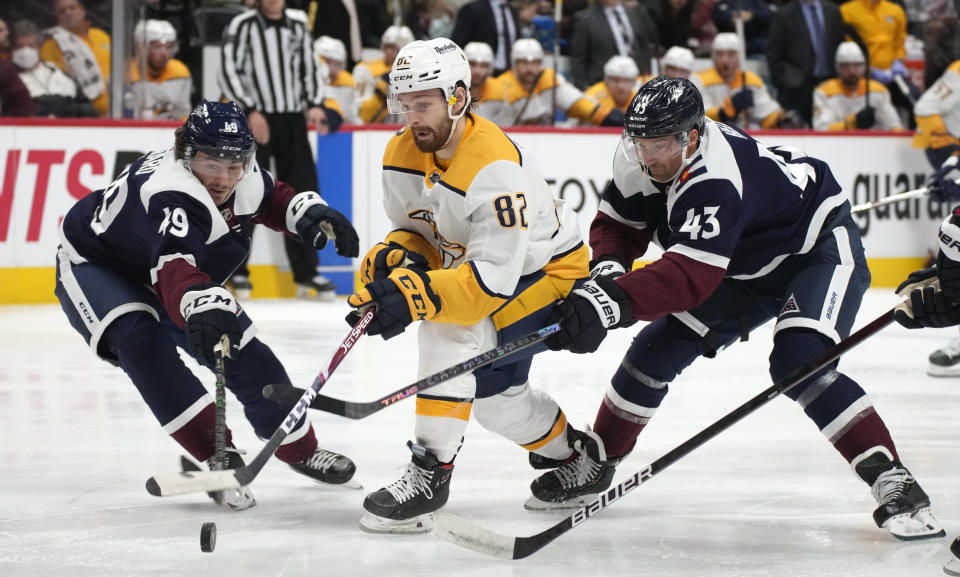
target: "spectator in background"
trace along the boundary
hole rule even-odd
[[[387,107],[387,93],[389,85],[389,72],[398,53],[401,48],[414,40],[413,33],[408,27],[395,25],[387,28],[382,35],[381,42],[382,58],[363,61],[353,68],[353,75],[356,89],[360,103],[358,116],[363,123],[384,123],[393,120],[397,123],[403,123],[397,119],[390,119]]]
[[[86,17],[85,9],[79,0],[51,0],[56,13],[57,25],[45,32],[50,36],[41,46],[40,55],[42,60],[52,62],[62,69],[78,83],[85,96],[91,100],[99,116],[107,116],[109,112],[108,92],[106,88],[106,80],[110,75],[110,37],[105,31],[91,26]]]
[[[383,33],[390,25],[389,15],[386,5],[386,0],[355,0],[359,25],[362,46],[367,47],[374,48],[379,46],[380,39]],[[346,68],[350,68],[348,60]]]
[[[90,100],[86,98],[76,82],[53,64],[40,60],[41,32],[31,21],[19,21],[14,24],[11,61],[19,71],[19,77],[27,88],[33,101],[36,116],[64,118],[77,117],[95,117],[96,113]]]
[[[873,78],[889,88],[895,106],[908,112],[912,110],[913,91],[916,90],[909,81],[905,65],[906,16],[903,7],[888,0],[850,0],[839,7],[843,19],[862,40],[868,51],[870,71]]]
[[[184,120],[191,111],[192,80],[187,66],[181,61],[172,57],[178,52],[177,32],[168,21],[152,19],[138,22],[133,35],[135,56],[130,68],[130,79],[134,100],[134,117],[140,119]]]
[[[693,53],[690,49],[679,46],[671,46],[660,60],[661,72],[662,76],[682,78],[686,78],[692,82],[701,94],[705,92],[705,87],[698,74],[694,73],[693,69],[695,58]]]
[[[0,117],[28,117],[34,115],[34,104],[31,98],[29,91],[19,77],[17,70],[14,65],[6,60],[0,59]]]
[[[506,88],[500,80],[492,76],[492,65],[494,58],[492,47],[483,42],[470,42],[464,49],[464,53],[468,61],[471,71],[470,95],[472,103],[471,112],[487,119],[501,126],[509,125],[513,117],[511,109],[506,101]]]
[[[605,64],[603,69],[604,79],[585,90],[586,95],[596,100],[601,105],[598,113],[608,117],[602,125],[622,126],[624,112],[639,88],[652,77],[647,75],[641,76],[634,60],[626,56],[617,55],[611,57]]]
[[[306,10],[310,16],[310,28],[313,38],[318,38],[325,35],[338,39],[349,49],[347,66],[351,67],[362,58],[362,46],[361,27],[356,0],[310,0]],[[380,7],[371,7],[373,11]]]
[[[813,91],[819,84],[836,75],[832,57],[843,40],[844,23],[839,10],[834,2],[821,0],[791,0],[778,10],[771,23],[767,46],[767,60],[772,83],[781,107],[788,110],[796,110],[808,126],[812,123]]]
[[[765,0],[721,0],[714,5],[713,12],[714,22],[719,32],[736,32],[735,21],[738,15],[744,24],[745,52],[747,57],[764,57],[766,49],[768,28],[774,14]]]
[[[658,0],[660,9],[651,12],[655,19],[660,41],[663,46],[691,46],[692,32],[692,22],[691,18],[694,6],[693,0]]]
[[[506,101],[510,107],[512,118],[509,125],[553,125],[558,116],[565,115],[586,124],[616,126],[622,123],[622,114],[617,118],[615,112],[609,111],[605,114],[596,100],[584,94],[552,69],[543,67],[544,54],[541,45],[534,39],[521,39],[514,43],[511,52],[514,67],[497,78],[505,85]]]
[[[870,78],[869,83],[869,94],[867,94],[867,80],[865,76],[865,56],[857,44],[853,42],[842,42],[836,52],[835,63],[838,73],[838,77],[823,82],[815,89],[812,127],[816,130],[843,130],[858,129],[901,130],[902,126],[898,115],[892,104],[888,90],[881,84]]]
[[[449,38],[462,47],[473,41],[487,43],[494,51],[494,75],[500,75],[511,67],[511,52],[513,44],[518,38],[515,17],[507,0],[473,0],[461,6],[457,13],[455,26]]]
[[[285,0],[260,0],[258,10],[242,12],[232,19],[226,32],[222,52],[223,67],[218,78],[219,86],[226,97],[239,103],[244,110],[257,145],[256,156],[259,165],[270,170],[272,160],[275,168],[270,172],[299,191],[318,191],[318,179],[310,144],[307,123],[313,124],[319,135],[338,129],[343,118],[339,113],[326,107],[323,102],[323,86],[314,57],[312,43],[307,26],[307,16],[302,10],[285,9]],[[297,297],[335,298],[335,285],[317,272],[318,256],[314,248],[285,235],[284,244],[297,288]],[[232,288],[239,294],[247,293],[252,289],[245,262],[231,279]],[[290,79],[285,82],[275,82],[277,78]]]
[[[658,36],[654,22],[643,6],[626,7],[618,0],[599,0],[593,6],[575,14],[574,19],[570,53],[571,72],[573,84],[582,90],[603,80],[605,63],[613,56],[618,55],[632,58],[641,72],[649,73],[651,57],[655,55]]]
[[[924,86],[929,87],[944,73],[949,64],[960,57],[960,29],[956,7],[953,0],[931,0],[928,6],[928,18],[923,27],[920,36],[923,40],[924,60]]]
[[[326,84],[325,93],[325,99],[331,99],[335,101],[343,116],[344,122],[352,124],[358,123],[355,85],[353,77],[345,68],[347,60],[346,48],[340,40],[327,36],[322,36],[313,42],[314,53]]]
[[[403,19],[405,24],[412,32],[415,39],[422,40],[427,40],[440,37],[448,38],[453,29],[454,24],[455,12],[444,0],[411,0]]]
[[[11,51],[10,32],[7,22],[0,18],[0,59],[5,60],[9,60]]]
[[[779,105],[770,95],[761,78],[752,72],[741,69],[739,58],[739,39],[735,33],[720,33],[714,39],[712,45],[714,67],[700,72],[699,75],[704,85],[703,99],[707,116],[713,120],[737,126],[744,129],[757,127],[766,129],[784,127],[789,123]]]

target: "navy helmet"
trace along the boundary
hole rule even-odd
[[[183,126],[184,146],[184,159],[188,164],[200,151],[212,157],[242,161],[246,170],[251,170],[256,149],[256,143],[249,126],[246,116],[235,102],[212,102],[204,99],[188,116]]]
[[[635,138],[652,138],[688,132],[695,127],[702,136],[704,127],[704,107],[702,97],[695,85],[687,79],[660,76],[653,79],[642,86],[632,100],[625,113],[624,118],[625,134]]]

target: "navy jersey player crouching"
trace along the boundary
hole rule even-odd
[[[139,158],[107,188],[90,194],[72,206],[62,223],[55,292],[68,319],[99,357],[124,369],[165,431],[195,458],[211,465],[214,452],[214,404],[210,395],[177,354],[178,345],[207,367],[213,364],[213,347],[225,334],[230,340],[232,357],[226,364],[226,385],[242,403],[247,417],[259,437],[270,438],[288,411],[262,397],[260,390],[267,383],[290,383],[285,370],[271,350],[256,337],[253,324],[222,284],[249,253],[250,242],[243,225],[256,222],[295,235],[319,248],[328,241],[320,225],[333,230],[337,252],[345,256],[357,257],[359,244],[355,230],[345,217],[325,204],[316,192],[297,192],[255,165],[255,143],[245,116],[235,103],[202,102],[175,131],[175,146]],[[347,457],[319,448],[312,426],[305,418],[276,452],[277,457],[301,473],[321,482],[341,484],[352,478],[356,466]],[[244,509],[256,504],[248,489],[224,497],[233,509]],[[230,469],[244,465],[237,451],[227,453]]]
[[[776,318],[769,371],[775,382],[849,335],[870,276],[848,200],[826,164],[793,148],[767,148],[737,129],[705,119],[701,96],[692,83],[682,78],[656,78],[641,88],[626,112],[624,134],[615,156],[613,180],[604,192],[590,235],[595,277],[560,303],[550,321],[562,320],[563,329],[547,341],[548,347],[586,353],[596,350],[608,330],[636,320],[652,321],[637,334],[607,389],[594,424],[602,458],[588,463],[574,462],[542,476],[533,483],[533,494],[546,502],[561,502],[586,493],[596,493],[609,486],[613,467],[634,447],[637,437],[656,412],[677,375],[700,356],[711,357],[769,319]],[[930,513],[930,500],[902,463],[889,432],[863,389],[833,364],[787,391],[871,490],[879,505],[873,515],[876,524],[902,540],[943,536],[945,532]],[[651,240],[665,250],[662,258],[644,268],[627,273],[629,264],[644,253]]]

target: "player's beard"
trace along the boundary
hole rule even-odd
[[[429,132],[426,136],[422,137],[418,136],[418,131],[424,128],[413,129],[413,136],[417,147],[421,152],[428,153],[434,153],[441,149],[446,143],[450,135],[454,120],[447,117],[438,126],[426,128]]]

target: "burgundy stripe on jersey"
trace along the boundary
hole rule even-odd
[[[645,230],[637,229],[622,223],[602,212],[598,212],[591,224],[589,241],[594,259],[604,255],[611,255],[621,257],[625,263],[632,263],[643,255],[646,251],[650,241],[650,234]]]
[[[290,234],[286,227],[286,220],[285,222],[286,210],[290,201],[297,193],[290,185],[284,182],[277,180],[274,187],[267,206],[252,219],[252,222],[264,225],[274,230],[283,231]]]
[[[654,320],[668,314],[688,311],[702,303],[712,294],[724,278],[726,270],[669,251],[664,253],[662,258],[643,268],[628,273],[620,277],[615,281],[626,291],[633,308],[633,318],[640,320]],[[595,247],[594,254],[600,254]]]
[[[179,328],[186,328],[186,323],[180,312],[180,301],[189,287],[198,284],[211,282],[211,277],[182,258],[178,258],[173,260],[166,262],[157,274],[157,281],[153,286],[168,315]]]

